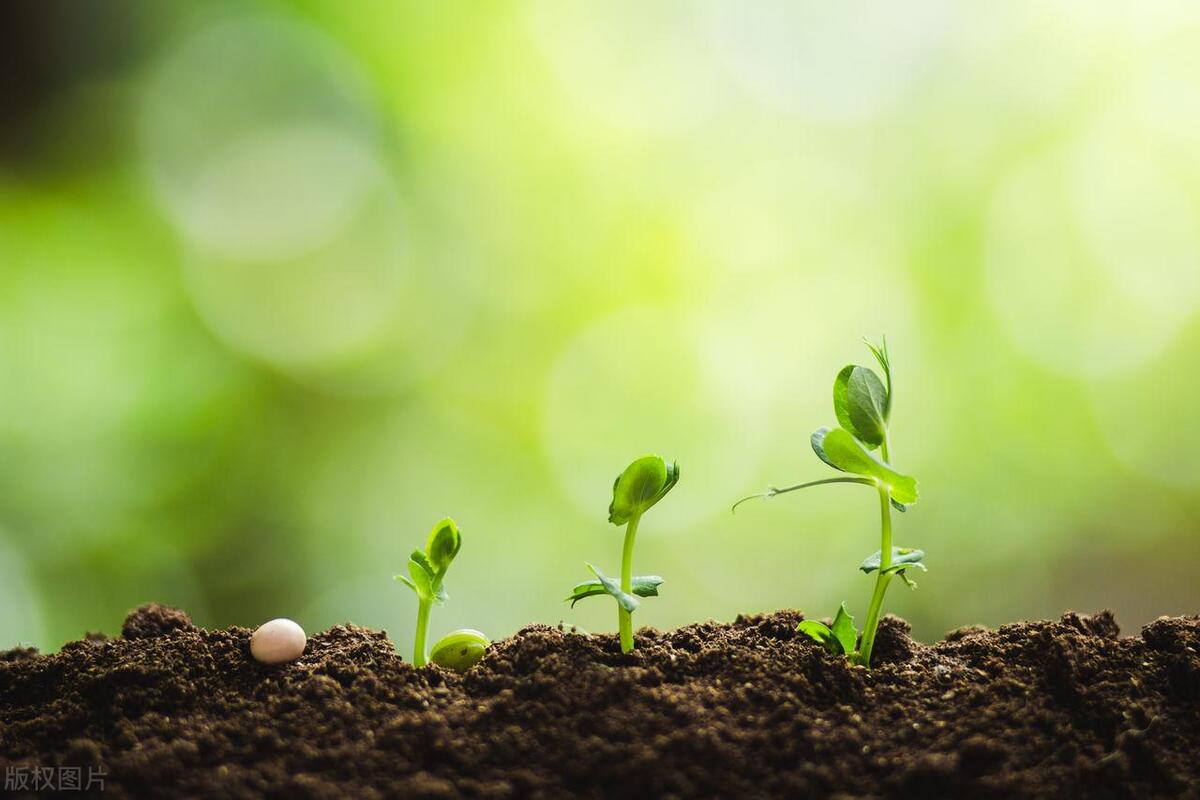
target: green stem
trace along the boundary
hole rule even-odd
[[[628,522],[624,540],[621,573],[621,590],[627,594],[632,594],[632,557],[640,515],[634,515]],[[621,648],[624,653],[630,652],[634,647],[632,620],[632,615],[618,604],[619,626]]]
[[[881,543],[880,564],[864,627],[858,661],[861,665],[869,667],[876,632],[884,598],[888,585],[893,576],[886,571],[891,566],[892,550],[892,534],[890,492],[884,484],[878,484],[881,508]]]
[[[433,600],[421,598],[419,601],[417,623],[413,655],[413,664],[418,667],[426,665],[426,641],[428,621]]]

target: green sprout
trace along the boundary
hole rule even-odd
[[[413,655],[414,666],[426,665],[426,639],[430,610],[434,604],[443,605],[448,596],[443,585],[444,576],[461,547],[461,534],[455,522],[447,517],[434,526],[429,536],[424,550],[417,549],[412,552],[408,564],[408,576],[396,575],[395,579],[402,582],[414,591],[418,599],[418,613]],[[477,661],[490,642],[479,631],[465,630],[456,631],[439,641],[434,648],[435,663],[457,669],[453,664],[466,664],[465,669]],[[451,655],[455,646],[467,649],[458,656]]]
[[[491,642],[482,632],[472,629],[459,629],[448,634],[433,645],[429,660],[440,666],[460,672],[465,672],[481,659]]]
[[[591,563],[586,564],[596,578],[576,585],[566,599],[572,606],[581,599],[604,594],[611,595],[617,602],[621,650],[628,654],[634,647],[632,614],[640,605],[639,597],[658,596],[658,587],[664,582],[660,576],[633,576],[632,571],[633,549],[641,516],[673,489],[679,478],[679,464],[668,465],[660,456],[648,455],[635,460],[617,478],[614,484],[612,501],[609,507],[609,523],[626,526],[624,541],[620,583],[606,575]]]
[[[877,573],[860,642],[851,617],[843,602],[831,626],[812,620],[803,620],[798,629],[823,645],[833,653],[846,655],[855,663],[869,668],[884,597],[892,578],[898,576],[911,588],[917,587],[906,574],[911,569],[925,570],[923,550],[892,546],[892,508],[902,512],[919,499],[916,480],[891,468],[889,423],[892,406],[892,372],[885,339],[879,346],[867,344],[884,374],[883,381],[871,368],[849,365],[842,369],[835,380],[833,394],[835,413],[841,428],[821,427],[812,434],[811,443],[816,455],[828,465],[849,475],[811,481],[783,488],[769,487],[767,492],[738,500],[733,509],[747,500],[773,497],[785,493],[825,484],[852,483],[874,487],[878,492],[881,517],[881,548],[863,561],[859,568],[866,574]],[[870,452],[879,449],[879,458]]]

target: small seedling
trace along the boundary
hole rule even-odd
[[[461,548],[461,534],[453,519],[445,518],[433,527],[424,550],[417,549],[412,552],[408,564],[408,576],[396,575],[395,579],[402,582],[414,591],[418,599],[418,612],[412,664],[419,666],[426,664],[426,641],[429,615],[433,604],[442,605],[448,597],[443,584],[445,573]],[[467,666],[476,662],[490,642],[479,631],[461,630],[448,635],[435,645],[435,662],[440,651],[448,662],[463,663],[463,657],[451,657],[446,647],[467,647],[466,655],[478,648],[478,654]]]
[[[925,570],[923,551],[913,548],[893,547],[891,509],[903,512],[918,499],[916,479],[893,470],[890,464],[890,416],[892,408],[892,373],[885,339],[881,346],[868,345],[884,374],[883,381],[871,368],[849,365],[842,369],[835,380],[833,394],[835,413],[841,428],[821,427],[811,435],[811,444],[816,455],[828,465],[850,475],[812,481],[782,488],[770,487],[767,492],[742,499],[733,508],[750,499],[769,498],[785,493],[825,484],[852,483],[874,487],[878,491],[881,513],[881,548],[863,561],[859,568],[866,574],[877,573],[860,643],[851,617],[843,602],[831,626],[812,620],[804,620],[798,628],[836,654],[845,654],[856,663],[869,667],[884,596],[892,577],[899,576],[911,589],[916,587],[906,573],[913,569]],[[878,458],[870,452],[877,449],[880,454]]]
[[[664,582],[660,576],[633,576],[632,571],[633,549],[641,516],[664,497],[677,483],[679,476],[678,463],[667,464],[660,456],[648,455],[635,460],[617,478],[614,484],[612,501],[609,507],[609,523],[626,526],[620,579],[619,583],[588,562],[586,565],[596,578],[576,585],[566,599],[572,606],[581,599],[604,594],[610,595],[616,600],[622,653],[634,649],[632,614],[640,605],[639,597],[658,596],[658,587]]]

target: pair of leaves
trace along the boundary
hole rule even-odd
[[[913,568],[928,571],[923,562],[924,552],[915,548],[893,547],[890,566],[883,570],[884,574],[896,574],[911,588],[916,588],[917,584],[907,576],[906,571]],[[859,569],[868,574],[880,569],[882,551],[876,551],[862,562]]]
[[[416,549],[411,553],[408,563],[409,576],[397,575],[395,579],[407,585],[421,600],[432,601],[440,605],[449,598],[442,584],[445,573],[461,547],[461,533],[452,519],[445,518],[434,526],[429,536],[424,550]]]
[[[588,581],[578,584],[572,589],[572,593],[564,600],[570,602],[572,607],[580,600],[589,597],[607,594],[611,594],[619,599],[618,594],[614,594],[608,589],[609,585],[615,586],[616,590],[619,594],[624,594],[616,583],[607,578]],[[646,576],[633,576],[631,580],[632,594],[641,597],[658,596],[658,587],[665,581],[661,576],[653,575]],[[600,574],[594,566],[587,564],[594,573]]]
[[[877,448],[886,441],[891,408],[892,389],[891,384],[890,362],[885,339],[880,346],[868,345],[883,371],[887,382],[886,387],[875,372],[869,368],[853,365],[846,366],[839,372],[834,384],[833,397],[835,413],[840,424],[869,450]]]
[[[800,623],[797,630],[811,637],[835,655],[849,655],[854,652],[857,644],[857,631],[854,625],[854,619],[848,612],[844,603],[842,603],[833,621],[832,627],[815,620],[805,620]]]
[[[657,503],[672,489],[679,479],[679,467],[676,462],[668,466],[660,456],[648,455],[635,460],[616,478],[613,488],[613,497],[609,507],[609,521],[615,525],[623,525],[642,514]]]
[[[564,599],[573,605],[580,600],[588,597],[606,594],[612,596],[625,611],[632,613],[641,605],[637,597],[658,596],[658,588],[664,581],[662,577],[654,575],[646,576],[634,576],[631,580],[631,593],[624,592],[617,581],[604,574],[594,565],[587,563],[588,568],[596,575],[596,580],[584,582],[573,587],[571,595]]]
[[[914,478],[899,473],[877,459],[849,432],[841,428],[821,427],[811,435],[811,444],[816,455],[833,468],[846,472],[867,477],[887,487],[893,500],[905,508],[918,500],[917,482]]]

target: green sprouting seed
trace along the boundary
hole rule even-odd
[[[634,460],[615,480],[607,517],[612,524],[626,526],[623,546],[620,582],[610,578],[592,564],[586,564],[597,579],[576,585],[566,600],[574,606],[578,600],[603,594],[611,595],[617,601],[620,642],[623,652],[630,652],[634,645],[631,613],[641,605],[638,597],[658,596],[658,587],[664,582],[660,576],[632,576],[632,560],[637,531],[642,515],[660,501],[678,482],[680,471],[677,463],[668,464],[660,456],[648,455]]]
[[[429,660],[440,666],[460,672],[465,672],[477,663],[491,644],[490,640],[482,632],[472,629],[458,629],[446,635],[433,645]]]
[[[408,575],[396,575],[395,579],[405,584],[415,593],[418,599],[417,622],[413,654],[413,665],[422,666],[426,663],[426,638],[430,610],[434,604],[441,605],[449,598],[443,583],[444,575],[461,548],[461,533],[452,519],[446,518],[436,524],[431,531],[424,550],[416,549],[411,553],[408,563]]]

